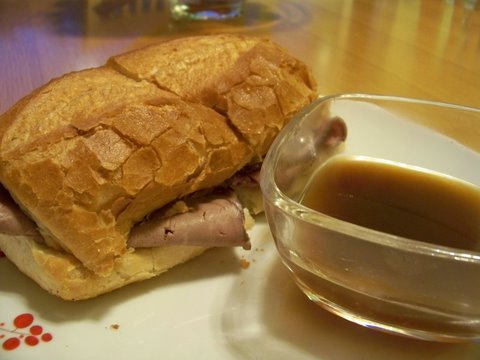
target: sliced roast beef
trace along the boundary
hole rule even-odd
[[[142,247],[151,247],[169,245],[210,246],[214,247],[225,246],[241,246],[246,249],[250,249],[250,242],[244,226],[244,216],[242,206],[234,192],[225,190],[225,191],[198,198],[185,199],[185,212],[170,215],[171,208],[163,208],[152,214],[148,220],[136,226],[131,232],[128,245],[135,248]]]
[[[7,190],[0,184],[0,233],[12,235],[40,236],[35,223],[24,213],[14,201]]]
[[[231,178],[229,185],[233,187],[234,188],[241,186],[256,187],[258,187],[260,183],[260,169],[259,169],[246,173],[240,173]]]
[[[191,198],[185,201],[183,210],[176,204],[172,206],[167,206],[153,213],[143,222],[137,225],[132,229],[128,244],[132,247],[151,247],[167,245],[185,245],[215,247],[220,246],[241,246],[246,249],[250,249],[250,242],[244,227],[245,221],[242,206],[233,191],[221,190],[223,192]],[[16,235],[33,236],[37,241],[44,242],[35,223],[25,214],[21,210],[11,197],[7,190],[0,185],[0,233],[14,236]]]

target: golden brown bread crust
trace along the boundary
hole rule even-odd
[[[0,118],[0,180],[19,204],[37,223],[49,246],[71,254],[96,277],[108,279],[130,251],[126,245],[128,234],[133,224],[154,210],[181,196],[220,184],[244,166],[265,154],[274,137],[292,114],[315,98],[315,84],[306,66],[269,40],[233,35],[218,35],[187,38],[145,48],[112,58],[105,66],[68,74],[52,81],[21,100]],[[3,239],[0,247],[8,246]]]
[[[274,137],[292,115],[312,100],[316,91],[316,83],[309,69],[300,61],[268,39],[235,35],[223,34],[223,35],[186,38],[148,47],[110,58],[109,63],[115,68],[128,76],[138,80],[148,80],[156,85],[189,101],[201,103],[228,117],[229,121],[254,148],[258,155],[264,155]]]

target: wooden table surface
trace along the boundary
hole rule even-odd
[[[244,33],[270,37],[310,65],[318,82],[320,94],[351,92],[378,93],[432,99],[480,107],[480,9],[468,5],[467,0],[300,0],[247,0],[243,18],[225,22],[176,22],[170,18],[167,0],[0,0],[0,113],[4,112],[19,99],[47,81],[64,73],[103,64],[109,56],[148,44],[188,35],[224,32]]]

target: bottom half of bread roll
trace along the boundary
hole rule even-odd
[[[114,269],[108,276],[102,277],[85,268],[80,261],[72,255],[62,251],[53,249],[35,240],[32,236],[24,235],[13,235],[0,234],[0,247],[9,259],[25,274],[31,278],[43,288],[50,293],[66,300],[81,300],[95,297],[119,288],[131,283],[148,279],[160,274],[175,266],[203,253],[208,248],[197,246],[163,246],[148,248],[136,249],[117,259]]]

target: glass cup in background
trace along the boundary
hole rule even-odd
[[[226,20],[241,16],[245,0],[170,0],[170,10],[173,19],[178,20],[188,19],[189,20]]]

